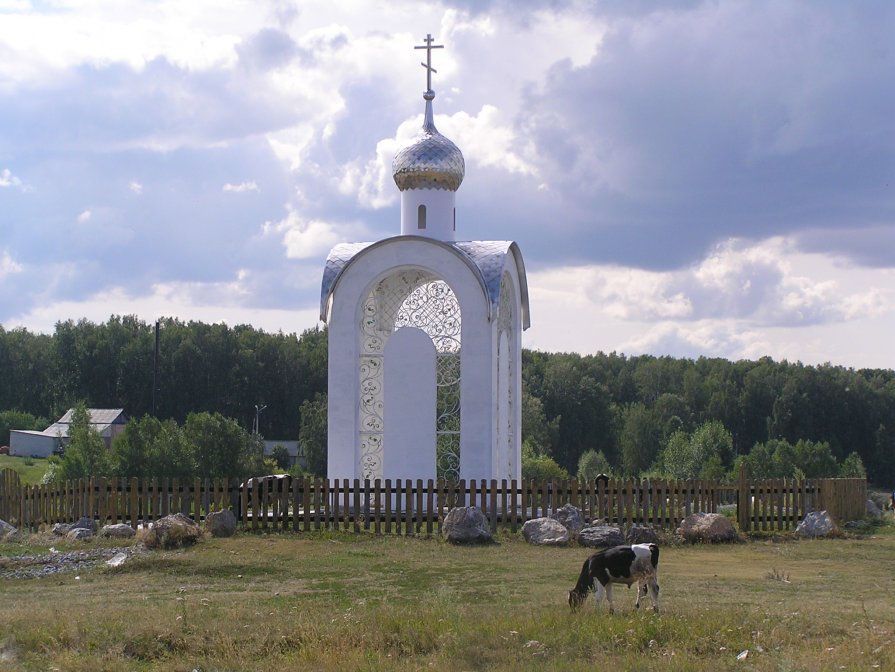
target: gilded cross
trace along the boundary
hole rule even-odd
[[[431,50],[436,49],[443,48],[443,45],[433,45],[434,39],[429,33],[424,40],[427,44],[424,46],[414,46],[415,49],[427,49],[427,61],[421,64],[427,71],[427,91],[432,91],[431,80],[431,73],[438,71],[431,67]]]

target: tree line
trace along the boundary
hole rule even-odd
[[[853,369],[830,365],[811,366],[766,358],[733,362],[718,358],[686,359],[601,353],[590,355],[523,350],[522,425],[524,464],[528,470],[562,470],[573,475],[598,469],[622,475],[690,473],[728,475],[741,464],[757,477],[775,475],[831,475],[866,472],[872,481],[884,485],[895,481],[895,372],[888,369]],[[251,327],[161,319],[155,395],[153,391],[155,327],[132,316],[114,317],[102,325],[85,320],[58,322],[53,334],[35,334],[23,329],[0,330],[0,443],[8,442],[9,423],[31,419],[39,430],[81,400],[89,407],[124,408],[132,419],[152,416],[155,396],[155,418],[185,427],[190,414],[218,414],[245,429],[252,428],[259,407],[259,432],[268,438],[300,438],[315,456],[314,471],[325,470],[327,330],[313,329],[297,334],[268,333]]]

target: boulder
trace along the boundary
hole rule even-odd
[[[70,529],[74,529],[79,528],[86,529],[90,530],[93,534],[96,534],[98,528],[97,523],[93,518],[84,516],[78,519],[75,523],[71,524]]]
[[[118,524],[111,524],[103,526],[98,535],[102,537],[121,538],[128,538],[133,537],[136,533],[134,529],[129,525],[125,523],[120,523]]]
[[[571,536],[569,531],[562,523],[552,518],[542,518],[531,519],[523,524],[522,533],[526,541],[534,545],[563,546],[569,542]]]
[[[601,524],[583,528],[578,535],[578,541],[583,546],[594,548],[606,548],[625,544],[625,540],[620,528],[613,526]]]
[[[4,540],[16,534],[18,530],[10,524],[0,519],[0,541]]]
[[[159,548],[169,549],[194,543],[201,537],[202,531],[196,522],[184,514],[178,513],[160,519],[151,524],[143,537],[143,543],[149,549]]]
[[[882,516],[882,512],[881,510],[872,499],[867,499],[866,507],[866,511],[867,515],[875,519],[880,519]]]
[[[78,528],[73,528],[66,534],[66,538],[71,541],[84,540],[95,536],[94,532],[88,528],[76,527]]]
[[[237,521],[235,516],[229,508],[224,510],[211,512],[206,516],[205,523],[205,530],[210,533],[212,537],[228,537],[233,535],[236,530]]]
[[[736,541],[737,533],[731,521],[725,516],[715,513],[700,513],[691,514],[684,519],[676,530],[676,534],[689,542],[706,542],[715,543]]]
[[[455,507],[449,511],[444,520],[442,527],[442,534],[445,539],[453,543],[487,543],[493,541],[488,519],[478,507]]]
[[[658,543],[659,541],[657,533],[652,527],[636,524],[630,527],[626,534],[626,543],[631,544]]]
[[[552,519],[556,520],[567,529],[571,538],[576,538],[585,525],[585,519],[580,509],[570,504],[566,504],[549,516]]]
[[[66,536],[72,528],[72,525],[63,523],[55,523],[52,528],[52,534],[59,536]]]
[[[797,527],[795,532],[797,536],[814,538],[828,536],[836,531],[836,525],[826,510],[811,512],[807,514]]]

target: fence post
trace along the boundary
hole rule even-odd
[[[748,482],[746,478],[746,471],[745,464],[741,462],[739,472],[737,502],[737,512],[739,527],[742,532],[750,532],[750,527],[749,501],[750,491]]]

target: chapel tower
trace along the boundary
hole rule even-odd
[[[465,176],[465,163],[460,148],[436,130],[434,121],[431,52],[442,47],[425,37],[426,61],[427,85],[422,128],[409,146],[398,152],[393,161],[393,176],[401,195],[400,235],[377,242],[336,244],[327,258],[321,293],[321,319],[329,325],[328,478],[497,479],[521,478],[521,331],[529,326],[527,282],[521,252],[512,241],[457,241],[456,194]]]

